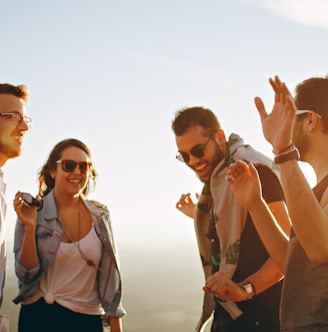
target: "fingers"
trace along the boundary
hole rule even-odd
[[[254,187],[249,187],[253,184],[253,179],[257,179],[257,172],[252,163],[248,165],[244,161],[238,160],[234,164],[230,165],[225,178],[231,187],[232,191],[236,194],[239,190],[245,191],[250,190]],[[250,202],[239,193],[239,196],[237,193],[237,198],[240,202],[244,206]]]
[[[275,102],[280,102],[281,100],[281,82],[278,76],[274,76],[276,77],[274,79],[270,78],[269,81],[269,82],[273,89],[275,94]]]
[[[211,276],[205,281],[205,285],[203,286],[203,290],[206,292],[210,292],[214,294],[220,295],[222,296],[224,292],[229,286],[232,282],[227,276],[225,273],[221,272],[216,272],[215,274]]]
[[[226,174],[226,177],[230,178],[226,180],[235,181],[238,177],[238,176],[244,173],[249,173],[249,165],[247,165],[244,161],[240,160],[237,160],[236,162],[230,165]]]
[[[280,80],[278,76],[274,76],[276,77],[273,79],[270,78],[269,81],[275,93],[275,102],[281,102],[283,103],[287,101],[288,103],[288,99],[291,98],[291,94],[287,87],[285,83]]]
[[[296,107],[296,105],[295,105],[293,97],[290,94],[289,96],[288,94],[287,99],[288,108],[293,111],[294,116],[295,115]]]
[[[249,170],[251,175],[257,177],[258,177],[258,173],[253,163],[250,163],[249,166]]]
[[[283,81],[281,88],[282,88],[282,92],[283,92],[285,96],[291,96],[291,94],[285,83]]]
[[[277,75],[276,75],[274,79],[271,79],[270,77],[270,83],[274,90],[276,94],[282,94],[286,97],[287,95],[291,95],[290,92],[287,87],[284,81],[283,83]]]
[[[182,194],[179,200],[176,204],[176,208],[179,209],[181,209],[184,205],[189,203],[192,202],[191,195],[192,194],[188,193],[186,194]]]
[[[14,199],[13,204],[14,202],[14,208],[15,210],[18,209],[18,208],[23,206],[24,204],[23,194],[21,192],[17,192]]]
[[[255,105],[257,109],[261,119],[262,121],[266,116],[267,118],[267,113],[265,109],[264,103],[263,102],[259,97],[255,97],[254,100]]]
[[[227,174],[225,177],[225,179],[229,184],[233,184],[235,182],[236,178],[231,174]]]

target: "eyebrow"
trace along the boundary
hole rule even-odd
[[[193,146],[189,151],[191,151],[195,148],[199,147],[205,144],[206,142],[202,143],[199,143]],[[183,153],[189,153],[187,152],[183,152],[185,151],[178,150],[178,152]]]

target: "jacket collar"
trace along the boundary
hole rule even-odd
[[[50,193],[43,198],[43,215],[45,220],[52,220],[58,218],[56,205],[55,202],[53,191],[50,192]],[[108,211],[106,207],[99,203],[94,201],[90,201],[81,196],[81,198],[83,202],[93,216],[97,217],[102,215]]]

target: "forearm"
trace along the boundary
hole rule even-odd
[[[121,320],[120,318],[110,318],[110,331],[113,332],[123,332],[123,330]]]
[[[279,165],[281,171],[283,188],[294,231],[302,247],[310,260],[317,262],[328,262],[328,218],[326,214],[323,210],[312,191],[296,160],[291,160]]]
[[[256,229],[266,249],[273,260],[276,263],[280,270],[280,272],[284,272],[288,242],[288,237],[279,225],[269,207],[263,198],[253,203],[254,204],[249,208],[249,212],[251,216]]]
[[[37,252],[35,236],[35,227],[33,226],[25,226],[25,230],[23,240],[20,256],[19,260],[21,265],[28,269],[31,269],[37,266],[39,262]]]
[[[257,295],[265,291],[274,285],[278,282],[283,278],[283,274],[280,269],[273,261],[270,257],[258,271],[246,278],[246,280],[252,283],[255,289]]]

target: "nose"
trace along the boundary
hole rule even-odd
[[[83,174],[83,172],[81,172],[79,164],[77,164],[73,172],[74,173]]]
[[[201,158],[196,157],[191,154],[189,156],[189,160],[187,164],[188,164],[188,166],[192,167],[198,163],[200,159]]]
[[[30,128],[27,124],[24,119],[22,119],[19,124],[18,127],[20,129],[23,131],[26,131],[30,129]]]

